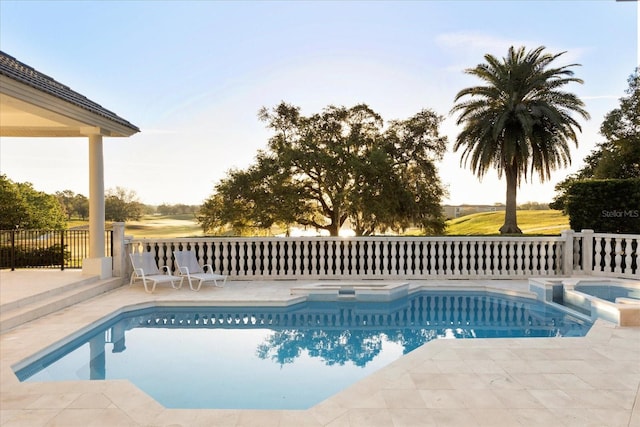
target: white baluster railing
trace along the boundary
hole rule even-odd
[[[405,279],[446,278],[527,278],[535,276],[571,275],[575,273],[635,278],[640,278],[640,235],[626,235],[594,233],[587,230],[577,233],[568,230],[560,237],[376,237],[332,238],[328,237],[282,238],[197,238],[163,239],[131,239],[124,252],[152,251],[160,266],[166,265],[173,269],[172,250],[190,249],[195,251],[200,262],[211,264],[215,271],[237,278],[250,279],[280,278],[295,279],[312,278],[316,279],[383,278]]]
[[[214,270],[232,277],[249,279],[282,278],[298,279],[303,278],[381,278],[414,279],[439,277],[450,278],[525,278],[533,276],[563,274],[563,246],[568,238],[558,237],[375,237],[348,238],[312,237],[280,238],[223,238],[132,239],[129,251],[153,251],[160,266],[166,265],[173,269],[172,250],[190,249],[195,251],[201,263],[211,264]],[[627,253],[612,262],[617,267],[632,264]],[[616,248],[621,248],[616,241]]]
[[[640,234],[625,234],[595,233],[589,229],[578,233],[573,233],[572,243],[574,248],[575,260],[573,267],[574,271],[579,271],[584,274],[591,274],[601,276],[610,276],[626,278],[640,279]]]

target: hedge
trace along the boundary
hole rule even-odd
[[[570,221],[570,225],[573,230],[592,229],[596,232],[623,233],[629,233],[640,234],[640,177],[631,179],[614,179],[577,181],[568,188],[566,208]]]
[[[65,249],[64,252],[58,243],[47,248],[35,248],[31,249],[13,248],[13,258],[14,262],[13,267],[17,268],[34,267],[61,266],[70,259],[71,253]],[[12,248],[9,246],[4,246],[0,248],[0,268],[11,268]]]

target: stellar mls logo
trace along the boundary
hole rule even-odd
[[[640,218],[640,210],[601,210],[601,217],[608,218]]]

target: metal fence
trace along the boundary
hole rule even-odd
[[[0,268],[13,270],[17,268],[43,268],[78,269],[82,268],[82,260],[89,257],[89,231],[85,229],[69,229],[65,230],[0,230]],[[113,230],[107,230],[105,238],[106,252],[111,257],[113,253],[112,243]]]

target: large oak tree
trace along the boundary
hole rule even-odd
[[[289,227],[295,225],[328,231],[334,237],[348,220],[357,235],[365,235],[416,226],[428,233],[442,233],[445,224],[439,205],[444,192],[434,163],[441,158],[446,148],[446,138],[439,135],[438,128],[442,118],[430,110],[424,110],[409,119],[393,121],[386,126],[382,118],[366,104],[360,104],[351,108],[331,106],[316,114],[303,117],[299,108],[284,102],[272,109],[263,108],[258,115],[273,132],[266,149],[258,153],[255,163],[245,170],[232,170],[216,185],[214,193],[204,204],[198,216],[204,230],[217,232],[230,228],[236,233],[244,234],[268,229],[274,225]]]

